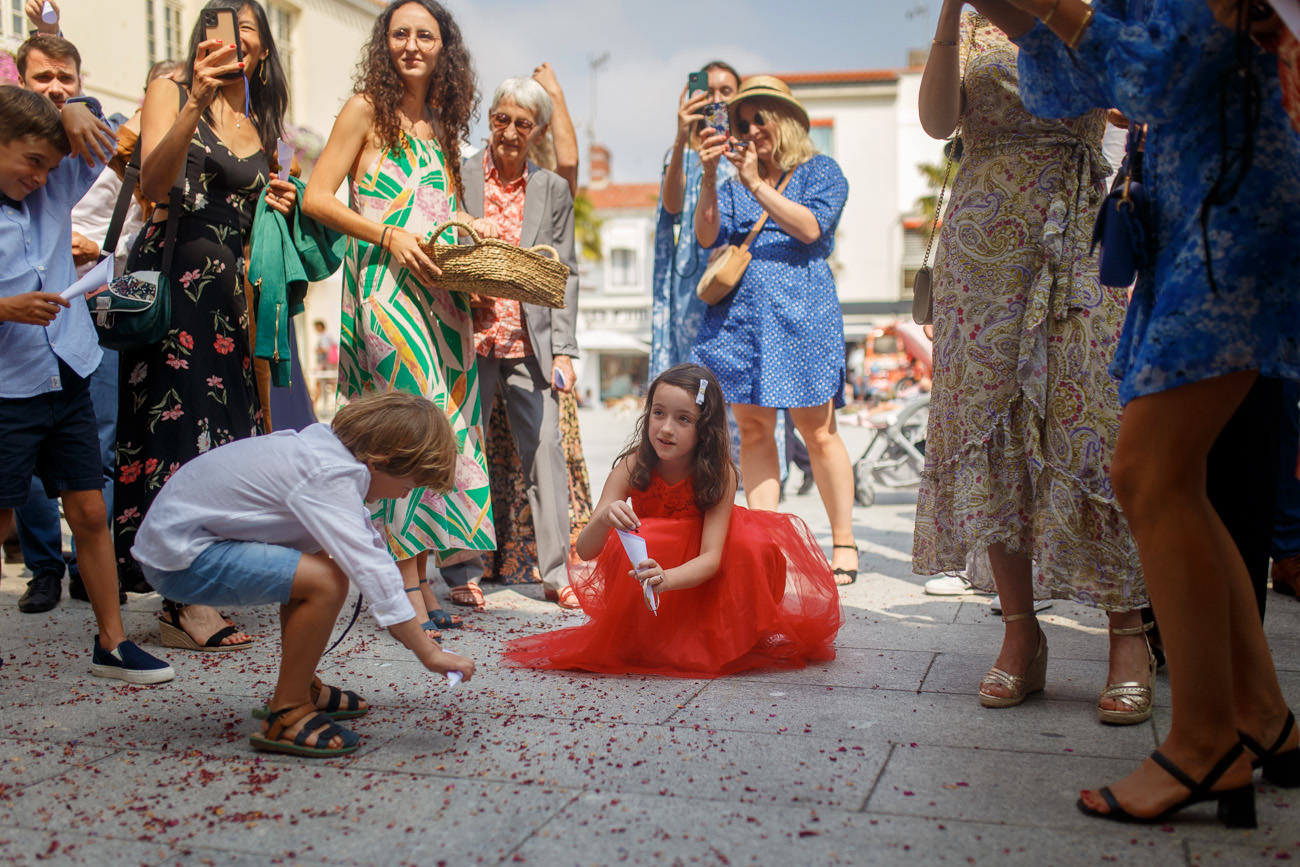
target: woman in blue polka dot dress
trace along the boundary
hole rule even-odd
[[[768,218],[750,245],[751,261],[736,289],[706,312],[696,337],[693,359],[716,373],[740,428],[741,467],[748,507],[775,511],[779,500],[779,464],[775,433],[778,408],[790,408],[793,421],[808,447],[814,477],[832,526],[832,563],[838,584],[848,584],[857,578],[858,554],[852,531],[853,476],[848,454],[836,428],[835,408],[844,404],[845,360],[842,314],[828,260],[834,246],[834,235],[848,192],[848,184],[834,159],[818,154],[810,138],[808,114],[783,81],[767,75],[746,79],[730,102],[732,128],[740,139],[714,134],[700,142],[703,181],[695,215],[696,238],[705,249],[730,244],[739,246],[766,210]],[[717,168],[723,155],[736,167],[737,177],[717,185]]]

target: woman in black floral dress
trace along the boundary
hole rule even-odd
[[[168,196],[184,165],[184,192],[171,271],[171,328],[162,343],[122,353],[120,362],[117,473],[114,486],[114,530],[119,572],[128,590],[144,581],[130,551],[137,530],[163,483],[185,462],[228,441],[263,433],[263,413],[255,388],[244,285],[244,256],[257,197],[270,181],[267,204],[285,214],[294,206],[294,188],[286,181],[272,180],[268,154],[274,154],[287,102],[287,88],[263,8],[254,0],[213,0],[204,8],[234,10],[242,48],[242,74],[234,46],[206,40],[201,16],[192,36],[187,81],[157,80],[148,89],[142,115],[140,186],[146,197],[160,203],[152,222],[137,239],[128,266],[133,270],[162,270]],[[163,645],[200,650],[233,650],[248,647],[252,640],[207,606],[180,606],[167,602],[161,622]]]

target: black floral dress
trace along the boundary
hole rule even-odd
[[[248,304],[244,289],[244,250],[249,238],[256,199],[268,182],[270,168],[263,152],[237,159],[204,120],[199,122],[188,151],[184,202],[177,229],[176,247],[170,279],[172,305],[170,330],[162,343],[120,354],[117,471],[113,489],[114,534],[119,573],[125,588],[138,587],[143,579],[130,553],[137,529],[163,484],[183,463],[226,442],[262,433],[262,411],[256,389],[248,327]],[[127,263],[131,270],[162,270],[165,222],[151,224],[138,236]]]

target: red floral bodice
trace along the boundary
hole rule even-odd
[[[699,518],[701,514],[694,500],[693,480],[689,477],[674,485],[669,485],[656,473],[652,473],[649,485],[645,491],[631,490],[631,496],[634,510],[639,518]]]

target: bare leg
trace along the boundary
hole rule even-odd
[[[348,593],[348,579],[333,561],[321,555],[303,554],[294,575],[290,601],[281,607],[282,651],[280,671],[274,695],[269,705],[270,710],[275,711],[310,703],[310,684]],[[339,749],[344,744],[337,735],[324,745],[309,740],[309,745]],[[286,731],[285,737],[295,737],[310,716]]]
[[[848,453],[838,432],[833,403],[829,401],[821,406],[790,409],[790,414],[807,447],[813,476],[828,516],[834,545],[856,546],[852,524],[854,477]],[[849,569],[856,572],[858,567],[857,549],[833,548],[831,562],[833,568]]]
[[[740,431],[741,447],[740,453],[741,473],[747,506],[753,510],[776,511],[779,503],[780,487],[779,452],[775,441],[776,409],[751,405],[731,404]]]
[[[994,580],[1004,614],[1009,615],[1033,612],[1032,563],[1027,555],[1010,552],[1005,543],[996,543],[987,549]],[[1012,675],[1023,675],[1038,652],[1040,631],[1036,616],[1026,619],[1005,623],[1002,645],[994,666]],[[989,683],[980,688],[994,696],[1009,697],[1010,692],[1000,684]]]
[[[98,490],[84,491],[67,491],[62,493],[64,513],[76,543],[78,564],[98,625],[100,648],[112,651],[126,638],[120,612],[115,555],[102,493]]]
[[[1160,752],[1194,779],[1200,779],[1238,740],[1237,695],[1249,698],[1258,717],[1281,718],[1286,710],[1258,617],[1248,575],[1240,554],[1210,503],[1206,491],[1206,459],[1214,441],[1255,380],[1255,372],[1240,372],[1194,383],[1133,400],[1125,410],[1111,472],[1115,489],[1137,541],[1152,604],[1161,627],[1171,684],[1172,720]],[[1152,816],[1187,796],[1186,790],[1149,759],[1111,789],[1129,813]],[[1213,788],[1230,789],[1248,784],[1251,776],[1249,757],[1243,754]],[[1088,806],[1103,812],[1108,808],[1095,792],[1082,793]]]

